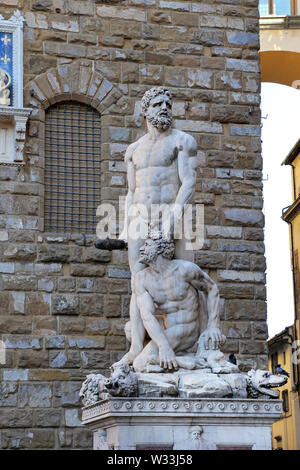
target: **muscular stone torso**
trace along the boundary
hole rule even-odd
[[[198,327],[199,315],[199,300],[198,293],[194,287],[190,284],[180,272],[180,269],[174,260],[174,268],[166,273],[162,276],[149,270],[149,268],[144,271],[144,286],[151,296],[156,307],[155,315],[164,315],[164,319],[165,327],[168,328],[176,324],[189,324],[195,321]]]
[[[181,184],[178,175],[177,160],[179,148],[183,139],[182,134],[173,129],[168,135],[164,135],[159,140],[154,141],[147,135],[140,139],[139,143],[133,152],[132,159],[135,169],[135,180],[134,203],[144,203],[148,208],[152,204],[167,204],[174,203]]]

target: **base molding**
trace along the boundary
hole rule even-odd
[[[208,450],[230,448],[238,449],[271,450],[272,446],[271,431],[271,426],[274,422],[282,417],[282,400],[248,399],[228,399],[138,398],[110,398],[82,408],[82,423],[91,429],[94,434],[94,450],[130,450],[154,448],[179,450],[183,449],[192,450]]]

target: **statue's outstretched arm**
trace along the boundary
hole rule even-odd
[[[214,349],[218,349],[226,340],[225,336],[222,333],[220,327],[220,299],[218,287],[214,281],[203,271],[198,266],[194,273],[194,278],[190,281],[194,287],[200,291],[206,292],[207,322],[206,330],[201,334],[202,340],[206,349],[210,348]]]

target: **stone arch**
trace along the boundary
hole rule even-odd
[[[100,73],[93,70],[92,64],[78,61],[67,64],[63,64],[51,69],[30,81],[25,88],[24,98],[26,106],[39,107],[45,110],[52,104],[62,101],[72,100],[82,102],[92,106],[101,114],[120,99],[123,95],[115,86]]]
[[[124,96],[120,90],[99,72],[94,70],[93,64],[83,61],[76,61],[67,64],[59,65],[36,77],[27,84],[24,90],[24,105],[33,109],[30,116],[25,147],[25,158],[30,162],[35,160],[34,165],[41,170],[40,183],[39,230],[44,232],[44,179],[45,157],[45,111],[51,106],[58,103],[68,101],[76,101],[90,106],[99,112],[100,116],[109,115],[107,121],[101,125],[103,135],[108,136],[108,128],[113,120],[118,123],[114,116],[127,115],[132,115],[133,107],[130,99]],[[101,143],[101,160],[109,160],[113,158],[109,148],[109,140],[107,136]],[[116,158],[122,160],[124,154],[122,148]],[[101,201],[106,202],[106,196]]]
[[[300,89],[300,52],[284,51],[264,51],[260,53],[261,69],[261,81],[266,82],[273,82],[294,87]]]

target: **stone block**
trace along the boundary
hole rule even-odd
[[[100,250],[95,248],[89,247],[91,248],[86,248],[83,252],[83,257],[82,257],[84,262],[95,262],[97,261],[105,263],[109,262],[111,259],[111,254],[110,252],[105,250]]]
[[[63,368],[79,368],[80,366],[80,356],[78,351],[69,350],[67,351],[59,351],[61,352],[54,351],[50,351],[49,354],[49,359],[50,367],[58,369]]]
[[[82,315],[86,315],[90,316],[95,315],[99,316],[103,314],[103,295],[87,294],[80,294],[79,296],[80,314]]]
[[[208,253],[202,250],[199,251],[195,253],[195,261],[203,270],[212,268],[214,269],[219,268],[226,267],[226,255],[222,253],[216,252],[208,252]]]
[[[38,280],[38,290],[49,292],[51,292],[54,290],[55,286],[55,280],[54,280],[51,278],[44,278]]]
[[[51,336],[47,338],[46,337],[45,344],[46,349],[64,349],[65,347],[66,342],[65,341],[65,336],[60,335],[62,336]]]
[[[226,313],[226,320],[237,320],[244,321],[242,320],[264,321],[266,317],[266,302],[259,300],[233,299],[227,301],[225,309]]]
[[[119,317],[121,314],[121,301],[120,296],[116,295],[106,295],[104,298],[104,304],[103,308],[105,316],[108,317]]]
[[[100,265],[82,264],[72,264],[74,265],[70,265],[70,274],[71,276],[86,277],[103,277],[105,273],[105,267]]]
[[[228,269],[249,270],[250,268],[250,259],[248,254],[244,254],[238,253],[240,254],[234,254],[234,253],[228,255],[228,263],[227,265]]]
[[[180,67],[167,67],[165,71],[165,76],[166,84],[170,86],[172,86],[181,87],[186,86],[186,72],[184,68]]]
[[[25,314],[30,315],[49,315],[51,308],[51,296],[49,293],[39,292],[32,292],[26,293],[25,310]]]
[[[65,382],[67,381],[55,382],[53,389],[54,400],[54,406],[59,408],[61,407],[80,406],[80,401],[79,393],[81,386],[81,381],[73,381]]]
[[[58,280],[58,291],[63,292],[74,292],[76,289],[76,279],[69,277],[60,277]]]
[[[210,47],[213,46],[223,46],[224,44],[224,35],[223,31],[219,30],[207,30],[203,28],[200,29],[202,30],[197,30],[195,31],[191,40],[192,43],[201,44],[201,45]]]
[[[86,320],[86,333],[89,335],[107,335],[110,330],[110,322],[105,319],[101,319],[89,318],[87,319]]]
[[[8,247],[4,252],[4,259],[8,259],[17,260],[27,261],[35,259],[36,255],[36,249],[35,245],[14,245],[16,244],[9,246]]]
[[[98,6],[96,10],[97,15],[102,18],[115,18],[125,20],[146,21],[146,15],[145,11],[134,8],[123,8],[112,6]]]
[[[217,72],[215,75],[215,88],[218,90],[234,90],[232,91],[241,90],[242,88],[242,77],[240,72],[234,71],[228,72],[230,71],[220,71],[222,72]]]
[[[17,384],[13,383],[2,382],[0,385],[0,406],[3,407],[16,407],[17,405],[18,393]],[[5,374],[8,371],[4,371],[4,376]]]
[[[65,422],[67,427],[81,427],[82,425],[81,421],[79,417],[79,409],[77,408],[70,409],[72,408],[65,410]]]
[[[83,318],[78,318],[71,316],[73,317],[67,318],[69,317],[61,317],[59,323],[59,334],[79,334],[84,332],[85,326],[85,322]]]
[[[38,247],[38,261],[43,262],[67,262],[69,259],[69,248],[68,246],[46,245],[41,245],[39,246]]]
[[[42,409],[44,410],[36,410],[34,413],[34,426],[39,427],[59,427],[62,423],[62,415],[61,410],[57,409],[58,410],[52,409],[48,410]]]
[[[0,420],[2,428],[27,428],[32,426],[33,418],[33,411],[31,410],[18,409],[6,408],[0,408]]]
[[[221,194],[227,194],[231,192],[231,186],[229,182],[224,182],[220,180],[216,179],[212,180],[204,180],[202,184],[202,191],[206,193]]]
[[[140,79],[142,84],[153,85],[158,85],[162,82],[163,76],[163,67],[158,65],[151,65],[147,66],[141,65],[139,70],[140,74]]]
[[[0,273],[8,273],[13,274],[15,272],[15,268],[14,263],[8,262],[1,262],[0,265]]]
[[[251,324],[248,322],[237,321],[235,322],[226,322],[222,330],[228,339],[236,339],[251,338]]]
[[[91,431],[90,430],[82,429],[75,429],[73,434],[74,444],[74,448],[79,449],[92,449],[93,447],[93,436]]]
[[[250,33],[242,32],[238,31],[238,32],[229,31],[227,32],[226,33],[226,38],[229,45],[238,46],[243,46],[248,48],[252,48],[259,49],[259,37],[258,33]]]
[[[252,226],[263,227],[264,225],[264,217],[261,211],[256,210],[242,209],[225,209],[223,215],[224,213],[224,221],[226,224],[229,223],[232,225]]]
[[[42,349],[42,337],[37,336],[25,335],[19,336],[21,335],[3,335],[2,339],[5,343],[7,349],[31,349],[38,350]]]
[[[105,345],[105,338],[100,336],[96,337],[98,338],[92,337],[90,338],[85,336],[84,338],[82,337],[77,338],[75,337],[70,337],[68,338],[68,342],[69,348],[88,349],[104,349]]]
[[[79,302],[78,295],[74,294],[52,294],[52,313],[54,314],[65,315],[78,315],[79,313]]]
[[[24,429],[9,429],[5,430],[2,430],[1,435],[1,448],[4,450],[14,450],[23,449],[25,446],[25,434]]]
[[[58,439],[60,448],[68,448],[72,447],[73,437],[73,435],[72,430],[66,429],[60,429],[58,432]]]
[[[42,408],[51,406],[52,392],[50,385],[46,384],[19,384],[19,407],[22,408],[28,406],[32,408]]]
[[[31,449],[53,449],[55,445],[55,439],[54,430],[36,429],[30,429],[25,432],[25,442],[26,448]]]
[[[108,370],[111,364],[111,357],[109,352],[107,351],[101,351],[97,350],[99,351],[84,351],[80,353],[81,357],[82,365],[85,369],[94,369],[99,370],[104,369]]]
[[[268,338],[268,328],[265,322],[263,321],[259,321],[261,322],[253,322],[252,325],[252,338],[258,340],[267,340]]]
[[[99,282],[97,281],[101,281],[94,277],[90,278],[80,278],[82,277],[78,278],[76,284],[78,293],[79,292],[83,292],[90,293],[98,291]]]
[[[47,335],[56,334],[57,326],[57,320],[55,317],[41,316],[43,317],[35,316],[32,320],[32,333],[38,335]]]
[[[267,345],[265,341],[256,341],[250,340],[252,341],[241,341],[240,344],[240,353],[243,354],[252,354],[250,355],[257,354],[267,354]]]
[[[225,281],[235,282],[233,281],[241,282],[265,283],[265,276],[263,273],[255,271],[246,271],[226,270],[222,270],[218,271],[218,279],[220,282]]]
[[[112,35],[124,37],[126,39],[142,38],[142,27],[141,23],[137,23],[133,21],[126,21],[119,19],[120,20],[111,22],[110,26],[111,32]]]
[[[0,314],[3,315],[3,314],[6,315],[9,313],[9,293],[7,292],[0,292]],[[25,296],[24,297],[25,299]]]
[[[247,124],[251,122],[251,116],[249,112],[249,107],[235,106],[226,105],[220,106],[213,105],[211,108],[211,120],[215,121],[227,123],[231,122],[232,123],[236,123]]]
[[[24,350],[22,351],[18,351],[17,354],[17,367],[22,368],[45,368],[49,367],[49,363],[48,352],[46,351],[30,351]]]
[[[118,335],[110,335],[106,337],[106,349],[109,351],[124,351],[125,353],[126,347],[126,338]]]
[[[187,82],[188,86],[194,88],[194,87],[205,88],[209,89],[213,88],[213,72],[211,71],[200,70],[192,69],[188,69],[187,72]]]

